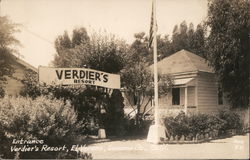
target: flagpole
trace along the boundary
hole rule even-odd
[[[153,19],[154,17],[153,25],[154,35],[153,33],[154,37],[153,51],[154,57],[154,91],[155,97],[154,95],[155,107],[155,124],[158,125],[159,125],[159,119],[158,110],[159,106],[158,99],[158,77],[157,60],[157,35],[156,18],[156,0],[152,0],[155,2],[153,2],[154,4],[153,9],[154,15]]]
[[[153,39],[153,46],[154,62],[153,67],[154,65],[154,104],[155,112],[154,114],[155,124],[150,126],[149,131],[147,138],[147,141],[153,143],[157,144],[161,143],[161,139],[166,139],[165,128],[160,122],[159,110],[158,91],[158,77],[157,58],[157,33],[156,14],[156,0],[153,0]]]

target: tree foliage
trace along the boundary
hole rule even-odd
[[[60,67],[82,67],[94,69],[111,73],[118,73],[124,66],[126,61],[125,60],[127,50],[127,46],[125,42],[116,38],[115,36],[107,33],[101,34],[95,33],[89,36],[84,28],[73,29],[72,37],[69,37],[68,33],[65,31],[63,35],[59,36],[58,37],[55,42],[55,46],[57,53],[53,62],[55,66]]]
[[[131,105],[135,104],[137,113],[136,116],[136,124],[140,123],[139,122],[139,114],[141,113],[141,109],[144,107],[145,101],[151,100],[153,93],[153,74],[149,66],[153,61],[153,55],[152,51],[148,49],[147,44],[148,39],[143,32],[135,34],[135,40],[130,47],[130,51],[127,57],[127,64],[123,70],[121,71],[121,75],[122,85],[125,89],[128,95],[132,97]],[[169,75],[160,76],[159,77],[160,81],[166,84],[159,86],[159,90],[161,94],[165,94],[169,91],[165,88],[170,88],[172,80]],[[159,52],[163,54],[166,46],[164,44],[166,39],[162,38],[158,35],[158,41],[161,43],[158,43]]]
[[[142,61],[149,65],[153,63],[153,50],[150,50],[148,47],[148,38],[144,32],[139,32],[134,35],[135,39],[133,43],[131,44],[130,49],[130,55],[131,57],[129,59],[136,62],[140,62]],[[171,40],[170,40],[168,35],[163,36],[161,35],[157,35],[157,46],[158,60],[159,60],[172,54],[173,54]],[[134,62],[129,62],[132,63]]]
[[[172,44],[171,42],[172,48],[172,53],[174,53],[180,50],[185,49],[190,51],[200,56],[204,57],[205,49],[205,39],[206,41],[205,32],[206,34],[205,26],[202,24],[198,24],[195,31],[193,24],[191,22],[188,27],[185,21],[183,21],[179,26],[177,25],[174,27],[172,37]]]
[[[19,41],[14,37],[14,33],[18,31],[16,28],[17,25],[12,23],[7,17],[1,17],[0,15],[0,97],[4,95],[3,85],[6,80],[6,76],[11,76],[13,73],[13,69],[11,63],[12,65],[13,60],[13,56],[12,54],[16,52],[14,46],[19,45]]]
[[[70,67],[89,68],[110,73],[119,73],[124,67],[127,62],[127,54],[128,46],[124,41],[117,38],[113,35],[105,33],[94,33],[89,36],[85,28],[77,28],[73,30],[72,37],[65,31],[63,35],[58,36],[55,42],[56,54],[53,62],[54,66],[59,67]],[[78,112],[79,113],[78,117],[87,119],[90,123],[93,119],[97,127],[105,127],[108,134],[119,134],[117,127],[123,128],[123,122],[124,114],[122,109],[117,112],[116,110],[123,107],[123,100],[121,99],[118,104],[114,99],[120,99],[119,94],[115,94],[113,90],[100,87],[96,87],[88,86],[83,90],[78,90],[71,87],[66,88],[54,87],[50,86],[49,91],[53,93],[56,98],[57,92],[60,93],[59,98],[63,97],[71,100],[73,105]],[[110,128],[105,124],[114,125]],[[101,113],[102,110],[106,110],[104,114]],[[29,91],[28,87],[26,87],[26,91]],[[67,95],[63,95],[64,92]]]
[[[55,44],[56,52],[53,63],[56,67],[79,67],[83,64],[81,64],[81,59],[83,59],[81,53],[76,52],[76,51],[81,45],[81,48],[85,47],[86,48],[89,43],[89,37],[85,28],[77,28],[73,30],[73,34],[72,37],[69,37],[68,33],[66,30],[63,35],[58,36],[55,41]]]
[[[249,18],[250,12],[250,2],[247,0],[209,0],[208,17],[207,24],[210,30],[210,34],[208,38],[207,49],[208,47],[208,58],[211,65],[215,70],[222,85],[223,90],[228,93],[228,97],[233,107],[245,107],[249,105],[250,82],[249,73],[250,69],[249,44],[249,38],[250,22]]]
[[[197,25],[196,30],[194,27],[193,23],[190,23],[188,27],[186,21],[184,21],[179,25],[175,25],[173,30],[172,37],[169,37],[169,35],[157,35],[157,48],[158,60],[160,60],[173,54],[183,49],[185,49],[194,53],[202,57],[206,56],[205,52],[206,34],[206,29],[205,25],[201,23]],[[138,62],[139,61],[143,60],[144,61],[148,64],[152,64],[153,62],[153,50],[149,50],[148,45],[148,38],[144,32],[141,32],[134,35],[135,39],[133,43],[131,44],[131,48],[130,52],[137,53],[132,55],[134,55],[133,60]]]
[[[124,118],[124,98],[122,95],[121,91],[117,89],[115,89],[112,93],[110,97],[107,99],[105,100],[108,100],[108,103],[104,103],[107,105],[103,105],[103,109],[105,109],[105,113],[102,113],[101,116],[103,122],[103,126],[104,126],[108,135],[112,135],[125,136],[123,135],[127,134],[127,119]]]

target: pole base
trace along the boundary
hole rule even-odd
[[[160,124],[157,125],[155,124],[150,126],[147,138],[147,142],[153,143],[156,144],[160,144],[162,140],[162,139],[166,139],[166,135],[165,128],[163,125],[158,125]]]

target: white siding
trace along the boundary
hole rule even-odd
[[[200,72],[197,78],[198,78],[198,112],[203,113],[213,113],[218,111],[218,87],[216,79],[214,74],[210,73]]]
[[[188,86],[188,90],[187,99],[188,97],[187,104],[189,106],[195,106],[195,87],[191,86],[189,88]]]

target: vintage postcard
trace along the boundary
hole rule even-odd
[[[249,122],[250,64],[249,32],[250,28],[250,0],[244,0],[0,0],[0,159],[188,159],[249,159],[249,134],[250,126]]]

